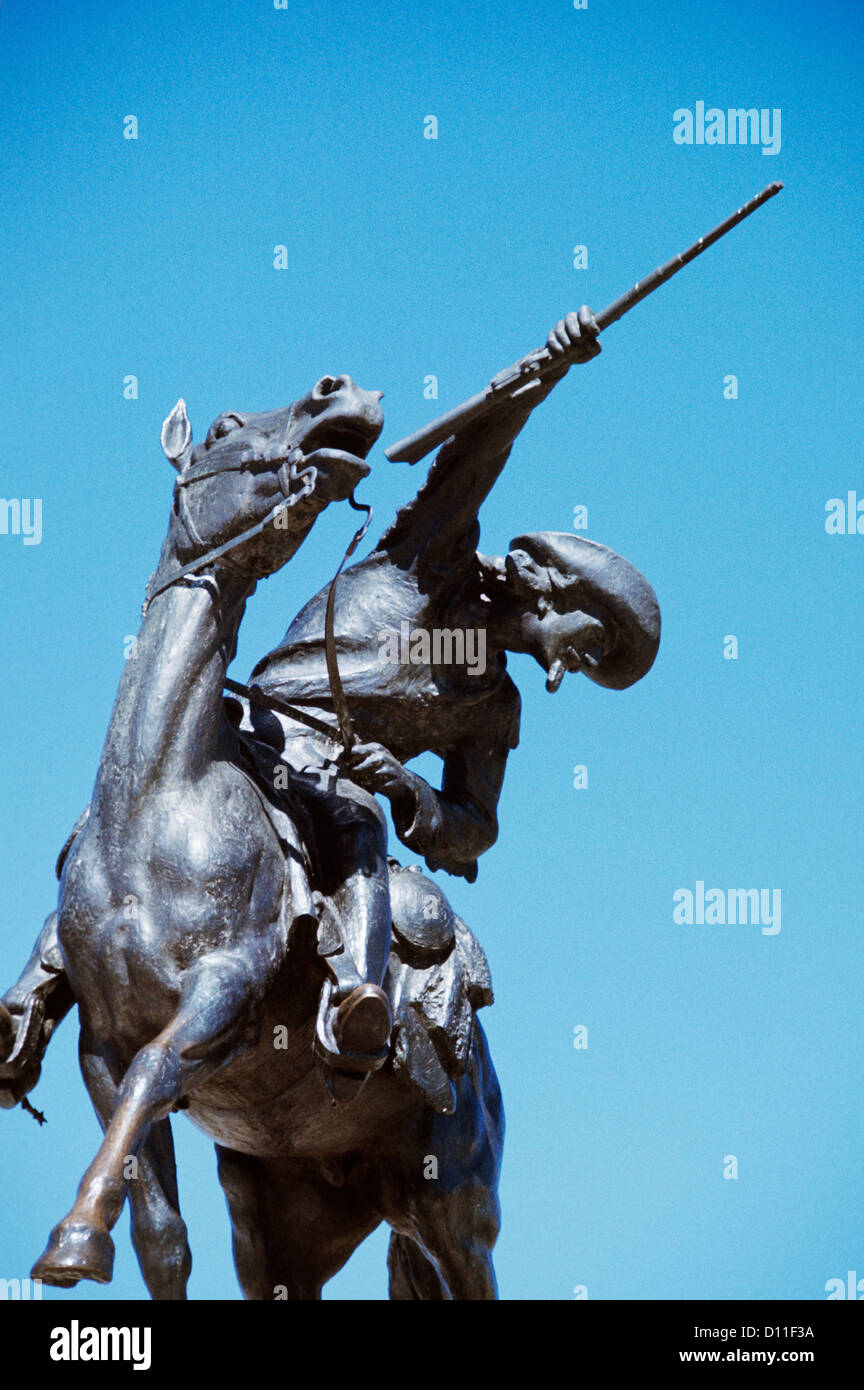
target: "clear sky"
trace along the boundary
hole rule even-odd
[[[541,343],[554,320],[585,302],[598,309],[777,178],[786,190],[605,335],[602,357],[573,371],[530,421],[482,514],[482,550],[500,554],[525,529],[571,530],[576,505],[588,507],[588,536],[626,554],[654,584],[664,613],[661,652],[649,677],[623,694],[569,676],[554,697],[530,657],[510,661],[523,697],[522,743],[511,757],[500,806],[501,839],[482,859],[477,884],[438,877],[488,951],[498,999],[484,1017],[508,1116],[497,1267],[503,1299],[567,1300],[583,1285],[591,1298],[824,1298],[826,1280],[864,1269],[861,1142],[862,610],[864,535],[827,535],[825,502],[864,489],[861,461],[860,9],[849,0],[622,1],[386,1],[224,0],[55,4],[6,0],[0,8],[3,287],[0,494],[43,502],[41,543],[1,533],[0,989],[13,982],[56,895],[53,859],[90,793],[125,651],[167,524],[173,475],[159,448],[160,423],[182,394],[198,440],[219,411],[285,406],[329,371],[385,391],[386,428],[363,492],[381,528],[421,482],[424,469],[388,464],[382,448],[482,387],[492,374]],[[43,1131],[22,1110],[0,1113],[0,1277],[24,1277],[69,1202],[100,1137],[75,1061],[77,1026],[70,1018],[54,1039],[34,1101],[49,1115]],[[241,680],[333,570],[355,524],[346,508],[331,508],[295,559],[251,601],[232,673]],[[193,1248],[192,1298],[239,1298],[210,1141],[175,1118],[181,1200]],[[697,886],[781,890],[781,931],[673,921],[673,893]],[[782,112],[779,153],[754,145],[675,143],[673,113],[699,104]],[[327,1298],[386,1297],[385,1233],[379,1229],[326,1290]],[[51,1298],[145,1297],[122,1216],[114,1283]],[[423,398],[427,376],[438,376],[438,400]]]

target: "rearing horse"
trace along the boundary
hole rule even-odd
[[[492,1000],[483,954],[435,885],[418,872],[392,866],[395,948],[385,981],[394,1013],[394,1056],[350,1105],[332,1106],[311,1046],[324,965],[316,949],[317,920],[303,844],[288,806],[279,808],[241,754],[238,735],[225,715],[222,689],[247,599],[258,581],[288,562],[328,502],[350,496],[383,423],[378,398],[344,377],[322,379],[308,395],[281,412],[220,416],[196,449],[182,401],[163,427],[163,447],[178,469],[171,520],[134,653],[124,671],[101,757],[90,812],[64,860],[57,914],[12,999],[32,1003],[44,988],[43,957],[60,964],[81,1017],[81,1071],[106,1134],[67,1216],[56,1226],[32,1276],[67,1288],[83,1278],[109,1282],[113,1264],[112,1230],[129,1195],[138,1260],[153,1298],[183,1298],[191,1261],[178,1203],[169,1112],[183,1108],[215,1141],[234,1231],[235,1263],[247,1298],[312,1298],[382,1218],[391,1224],[391,1298],[495,1298],[491,1253],[499,1224],[496,1190],[502,1131],[500,1095],[475,1009]],[[1,1010],[0,1051],[13,1017]]]

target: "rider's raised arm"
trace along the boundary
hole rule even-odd
[[[563,359],[560,369],[544,376],[542,381],[536,378],[516,395],[503,397],[497,409],[468,427],[442,446],[418,495],[400,511],[379,542],[378,549],[387,549],[400,564],[407,565],[416,557],[431,549],[451,554],[461,538],[475,526],[478,510],[499,476],[509,456],[514,441],[531,413],[568,371],[570,362],[591,360],[600,350],[592,315],[585,308],[556,324],[546,340],[550,351]]]

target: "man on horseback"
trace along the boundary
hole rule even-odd
[[[561,363],[524,397],[502,400],[493,416],[465,428],[442,447],[418,496],[401,509],[370,555],[340,577],[332,627],[327,620],[328,586],[304,607],[277,648],[256,665],[252,680],[264,696],[295,709],[299,718],[252,703],[239,729],[259,773],[308,812],[311,869],[318,919],[318,950],[329,966],[316,1026],[316,1050],[330,1071],[349,1075],[334,1091],[344,1096],[387,1060],[392,1020],[383,982],[392,940],[386,821],[375,794],[388,798],[397,837],[432,868],[475,881],[479,856],[497,840],[497,806],[509,752],[518,744],[520,698],[506,670],[506,651],[529,652],[547,672],[547,690],[557,691],[566,672],[582,671],[598,684],[623,689],[648,672],[659,641],[659,613],[652,589],[633,567],[605,547],[566,533],[534,533],[514,539],[505,558],[478,555],[478,510],[500,473],[532,409],[575,362],[588,361],[600,351],[593,315],[585,308],[557,324],[546,341],[550,355]],[[432,925],[429,913],[449,914],[443,894],[420,875],[403,875],[402,889],[419,899],[410,906],[422,956]],[[335,400],[340,443],[347,427],[338,402],[354,388],[347,378],[323,378],[312,394],[318,412]],[[429,750],[443,760],[442,786],[436,789],[404,764]],[[241,439],[244,421],[235,416],[210,430],[214,438]],[[469,633],[482,645],[483,659],[469,658]],[[346,698],[357,738],[346,737],[344,711]],[[15,1104],[18,1086],[0,1094],[0,1104]],[[333,645],[338,653],[338,682],[333,682]],[[331,447],[315,457],[338,458]],[[188,425],[179,444],[188,450]],[[52,974],[44,987],[57,992]]]
[[[478,510],[500,473],[532,409],[575,362],[587,362],[601,351],[592,314],[586,307],[553,327],[546,346],[562,363],[523,399],[507,399],[493,417],[469,426],[442,447],[419,494],[400,511],[369,556],[343,573],[333,619],[339,674],[359,741],[346,749],[333,720],[340,706],[328,674],[325,588],[292,621],[280,645],[255,666],[251,682],[264,693],[333,728],[333,739],[284,714],[251,706],[251,741],[277,749],[289,770],[291,788],[311,813],[316,835],[322,923],[318,945],[333,974],[322,996],[315,1047],[330,1066],[362,1076],[380,1067],[387,1057],[392,1018],[382,984],[391,941],[386,824],[374,793],[387,797],[398,838],[430,866],[475,881],[479,856],[498,838],[496,811],[508,754],[518,743],[520,698],[506,670],[506,651],[530,653],[547,672],[547,690],[557,691],[566,672],[582,671],[598,684],[624,689],[648,672],[659,643],[659,610],[652,588],[626,560],[590,541],[565,533],[533,533],[515,539],[506,558],[478,555]],[[443,759],[443,779],[438,790],[403,764],[429,750]],[[485,661],[466,661],[467,633],[483,635]]]

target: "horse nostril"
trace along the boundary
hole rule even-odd
[[[354,385],[350,376],[344,374],[337,377],[327,375],[321,378],[316,384],[312,391],[313,398],[320,400],[341,390],[348,389]]]

